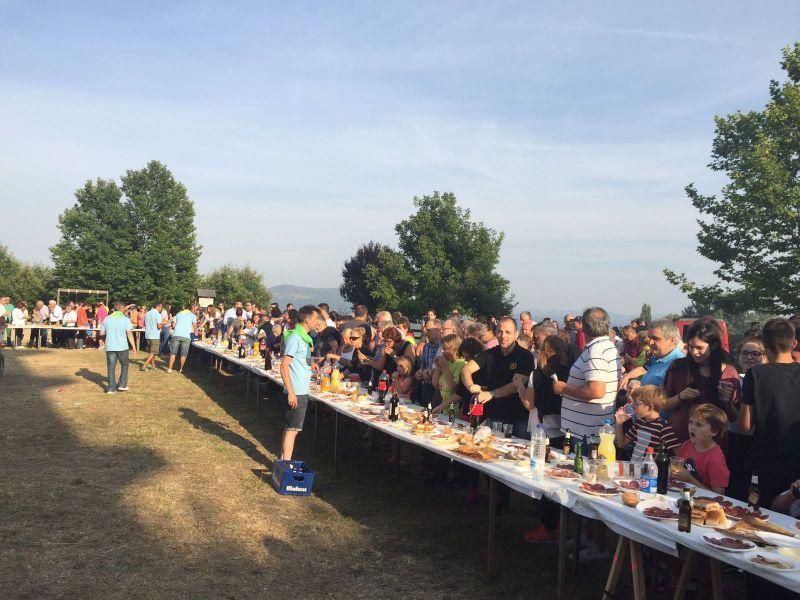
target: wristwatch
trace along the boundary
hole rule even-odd
[[[496,397],[495,390],[492,390],[489,392],[492,399],[494,399]]]

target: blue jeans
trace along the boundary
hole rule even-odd
[[[128,384],[129,354],[129,349],[121,351],[106,351],[106,355],[108,375],[108,391],[115,391],[120,387],[126,388]],[[118,361],[121,366],[119,382],[116,381],[116,367]]]

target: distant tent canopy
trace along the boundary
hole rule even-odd
[[[214,300],[216,293],[214,289],[206,289],[198,288],[197,291],[198,303],[200,307],[205,308],[210,305],[214,304]]]

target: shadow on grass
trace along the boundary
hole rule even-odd
[[[197,429],[216,436],[222,440],[239,448],[244,451],[246,455],[263,466],[267,469],[272,469],[272,462],[258,449],[254,443],[232,431],[224,424],[202,416],[192,409],[185,407],[180,407],[179,411],[181,418],[185,419]]]
[[[106,373],[101,374],[84,367],[79,369],[75,373],[75,375],[97,385],[101,390],[105,391],[108,383]]]

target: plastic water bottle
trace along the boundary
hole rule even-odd
[[[654,452],[651,446],[647,451],[645,459],[642,465],[641,471],[640,486],[642,493],[649,494],[656,494],[657,490],[658,476],[658,472],[654,457]]]
[[[546,460],[547,436],[540,423],[531,434],[530,467],[536,477],[540,476],[544,470],[546,465]]]

